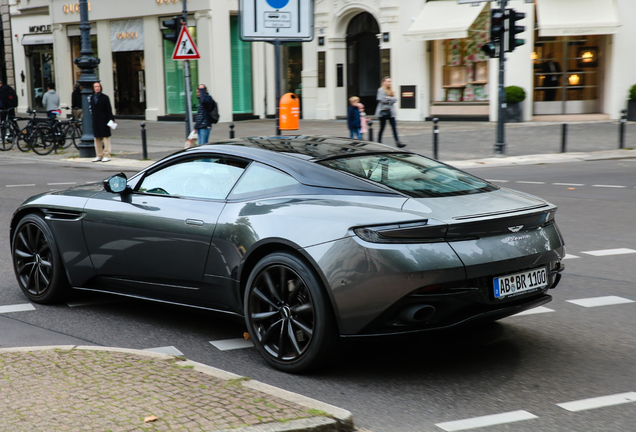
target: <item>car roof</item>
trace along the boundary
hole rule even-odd
[[[288,173],[305,185],[379,193],[400,195],[397,192],[377,183],[360,178],[316,163],[328,158],[376,153],[386,153],[399,152],[395,148],[376,143],[343,138],[323,136],[274,136],[270,137],[252,137],[220,141],[190,148],[181,152],[194,153],[216,151],[229,155],[247,158],[270,165]]]

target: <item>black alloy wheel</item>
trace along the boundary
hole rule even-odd
[[[55,240],[48,226],[43,218],[35,214],[28,214],[17,225],[12,244],[12,254],[15,274],[21,289],[28,298],[36,303],[51,304],[62,299],[68,290],[68,283]]]
[[[245,298],[245,318],[250,336],[262,356],[270,365],[279,370],[292,373],[305,372],[323,365],[334,347],[336,336],[333,313],[319,282],[311,269],[299,257],[286,253],[275,253],[264,258],[256,266],[249,277]]]

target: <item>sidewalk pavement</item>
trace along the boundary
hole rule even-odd
[[[354,430],[352,415],[348,411],[253,380],[180,357],[147,351],[89,346],[70,346],[61,346],[0,349],[0,423],[2,431],[135,431],[139,430],[156,431],[292,432],[308,431],[319,432],[341,432]]]

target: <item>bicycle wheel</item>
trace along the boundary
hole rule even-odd
[[[0,142],[0,151],[6,151],[11,150],[17,138],[13,125],[11,123],[7,123],[0,126],[0,135],[1,133]]]
[[[27,125],[22,129],[20,133],[20,137],[17,141],[17,146],[19,150],[23,152],[27,152],[31,151],[31,144],[32,138],[35,128]]]
[[[79,145],[81,141],[82,134],[81,127],[81,123],[72,126],[71,131],[71,139],[75,148],[79,150]]]
[[[52,152],[55,146],[54,143],[54,137],[53,132],[50,128],[46,127],[40,127],[35,130],[31,144],[32,150],[39,155],[46,155]]]
[[[69,147],[73,144],[72,133],[73,126],[69,123],[70,124],[60,124],[57,130],[60,134],[60,139],[58,143],[58,148],[65,149]]]

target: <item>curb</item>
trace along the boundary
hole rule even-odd
[[[348,411],[299,394],[280,389],[276,387],[207,365],[189,360],[181,360],[174,363],[183,367],[188,366],[198,372],[226,381],[233,380],[240,385],[301,406],[323,412],[327,416],[318,416],[306,419],[293,420],[285,423],[265,423],[258,425],[238,428],[217,430],[217,432],[347,432],[355,430],[352,414]],[[67,345],[49,346],[0,348],[0,353],[40,351],[49,350],[83,350],[116,352],[167,360],[176,359],[173,355],[134,349],[93,346]]]

